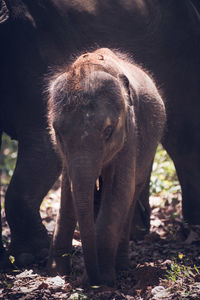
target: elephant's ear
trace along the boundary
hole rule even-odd
[[[136,92],[134,88],[130,83],[128,78],[123,74],[119,74],[118,77],[118,78],[120,82],[121,87],[122,85],[123,92],[124,92],[128,102],[128,105],[131,106],[136,105],[137,101],[137,96]]]
[[[4,0],[0,0],[0,24],[5,22],[9,17],[9,11],[6,4]]]

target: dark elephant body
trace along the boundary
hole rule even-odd
[[[115,279],[115,267],[120,268],[127,267],[130,230],[134,206],[148,179],[155,152],[163,131],[166,118],[164,104],[158,93],[152,80],[138,67],[124,59],[126,57],[107,49],[98,49],[97,51],[80,56],[66,71],[55,78],[50,87],[49,106],[49,124],[55,145],[61,155],[63,166],[63,178],[61,206],[51,249],[49,265],[51,271],[65,274],[69,265],[69,259],[72,246],[72,239],[77,214],[79,224],[87,272],[91,284],[105,283],[112,286]],[[102,180],[100,208],[95,225],[93,211],[95,182],[100,176]],[[66,252],[67,258],[62,259]],[[75,219],[72,225],[72,215]]]
[[[183,199],[183,214],[186,221],[191,224],[199,224],[200,216],[200,190],[199,186],[200,174],[200,158],[199,154],[200,142],[199,102],[200,88],[200,27],[199,0],[144,0],[126,1],[118,0],[102,1],[34,0],[0,0],[0,133],[5,132],[19,141],[19,149],[16,169],[6,195],[6,214],[11,230],[11,250],[19,261],[26,263],[32,260],[31,255],[20,256],[21,252],[38,256],[48,245],[46,234],[39,215],[39,207],[42,199],[58,176],[61,171],[60,161],[52,146],[47,128],[46,113],[46,102],[42,93],[44,75],[61,67],[70,61],[71,57],[91,48],[97,47],[119,48],[124,52],[134,56],[134,60],[146,69],[151,71],[163,97],[167,103],[168,122],[167,130],[162,143],[174,161],[182,189]],[[143,207],[148,211],[147,193],[144,193]],[[1,242],[0,248],[3,258],[2,264],[4,264],[3,246]],[[147,228],[149,223],[149,215],[145,214],[147,218]]]

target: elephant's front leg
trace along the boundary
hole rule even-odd
[[[103,175],[103,179],[102,202],[96,225],[98,254],[99,264],[102,281],[109,285],[113,285],[115,280],[115,269],[117,252],[120,240],[120,238],[132,204],[134,191],[134,163],[129,161],[129,165],[123,162],[119,165],[114,165],[106,168]],[[128,249],[123,252],[128,254]],[[127,243],[124,247],[128,247]]]
[[[135,197],[134,200],[132,204],[125,222],[124,223],[123,229],[120,235],[120,239],[117,251],[116,259],[115,263],[116,267],[116,270],[119,271],[127,270],[129,267],[129,245],[131,228],[133,212],[135,207]]]
[[[18,148],[18,156],[15,170],[5,196],[5,205],[6,217],[11,230],[11,239],[10,252],[15,258],[16,264],[20,266],[26,266],[45,258],[46,258],[49,248],[49,240],[46,229],[42,222],[39,211],[42,200],[48,192],[60,174],[61,168],[60,160],[53,147],[48,131],[37,130],[33,131],[29,130],[20,137]]]
[[[76,223],[76,219],[70,184],[68,176],[67,171],[63,170],[62,176],[61,197],[61,201],[55,229],[53,238],[50,250],[50,254],[48,264],[48,268],[51,273],[55,275],[58,274],[62,275],[69,274],[71,267],[71,261],[72,243],[73,235]]]
[[[121,235],[117,253],[116,262],[116,266],[117,270],[124,270],[128,268],[129,264],[128,252],[129,248],[130,235],[136,227],[134,226],[133,228],[133,224],[138,224],[137,221],[140,220],[141,215],[137,218],[138,211],[137,208],[138,208],[137,203],[138,199],[142,199],[140,197],[143,190],[144,190],[146,186],[146,182],[144,179],[144,183],[135,186],[134,194],[132,203],[125,223],[124,224],[123,230]]]

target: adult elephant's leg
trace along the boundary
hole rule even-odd
[[[179,127],[173,126],[173,129],[169,124],[173,122],[170,119],[167,133],[163,142],[164,147],[174,162],[178,177],[181,185],[182,193],[182,208],[184,220],[188,223],[192,225],[200,225],[200,122],[194,117],[188,120],[186,114],[184,120],[176,118],[176,122],[173,124],[179,124]]]
[[[45,255],[49,246],[47,231],[42,223],[39,211],[41,202],[59,175],[61,170],[61,165],[57,155],[53,149],[48,132],[34,131],[36,132],[31,132],[19,140],[18,151],[18,156],[15,170],[6,194],[5,201],[6,216],[11,230],[11,241],[10,252],[15,256],[16,262],[21,265],[25,265],[29,264]]]
[[[136,203],[135,208],[133,211],[132,226],[131,224],[130,239],[133,240],[139,240],[143,239],[145,235],[149,232],[150,228],[150,215],[151,211],[149,201],[149,192],[150,184],[151,170],[150,170],[145,182],[145,183],[138,187],[137,198],[138,199],[135,199]]]

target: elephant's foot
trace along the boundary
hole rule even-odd
[[[114,275],[110,273],[111,274],[107,273],[105,273],[101,275],[101,286],[102,284],[110,287],[114,287],[115,285],[115,279],[116,281],[115,275]]]
[[[72,255],[65,253],[63,253],[63,254],[55,256],[52,256],[50,255],[47,266],[47,270],[48,274],[52,276],[61,275],[61,276],[65,275],[69,275],[71,270],[70,256]]]
[[[14,256],[15,260],[15,264],[19,267],[24,267],[32,265],[34,263],[39,263],[43,262],[47,259],[49,251],[49,240],[48,236],[43,234],[39,237],[37,234],[37,238],[30,240],[31,239],[23,240],[23,241],[19,239],[12,239],[9,251],[12,256]]]
[[[116,276],[115,275],[115,271],[112,267],[112,269],[109,269],[101,270],[100,277],[100,282],[101,286],[102,284],[107,286],[112,287],[115,285]]]
[[[117,253],[116,257],[115,266],[117,271],[123,271],[128,270],[130,265],[129,256],[129,241],[128,237],[129,235],[127,231],[126,235],[124,232],[123,240],[121,240],[120,244],[119,244]]]
[[[130,263],[128,256],[125,256],[121,257],[117,257],[116,266],[117,273],[119,271],[125,271],[129,269]]]
[[[86,288],[87,288],[90,286],[101,286],[114,287],[115,285],[116,276],[115,275],[115,270],[108,271],[108,270],[101,271],[100,276],[98,275],[97,279],[95,281],[91,282],[91,280],[89,280],[86,270],[84,270],[82,276],[76,281],[75,285],[78,287],[83,286]]]
[[[43,248],[41,249],[37,249],[37,253],[34,252],[34,253],[26,249],[25,249],[21,251],[23,252],[14,254],[15,258],[15,262],[17,266],[22,267],[24,267],[29,266],[35,263],[40,263],[46,261],[47,261],[48,255],[48,248]]]
[[[11,261],[10,263],[9,257],[6,251],[4,251],[6,250],[2,248],[1,250],[0,248],[0,269],[1,271],[5,271],[12,268],[13,267]]]

